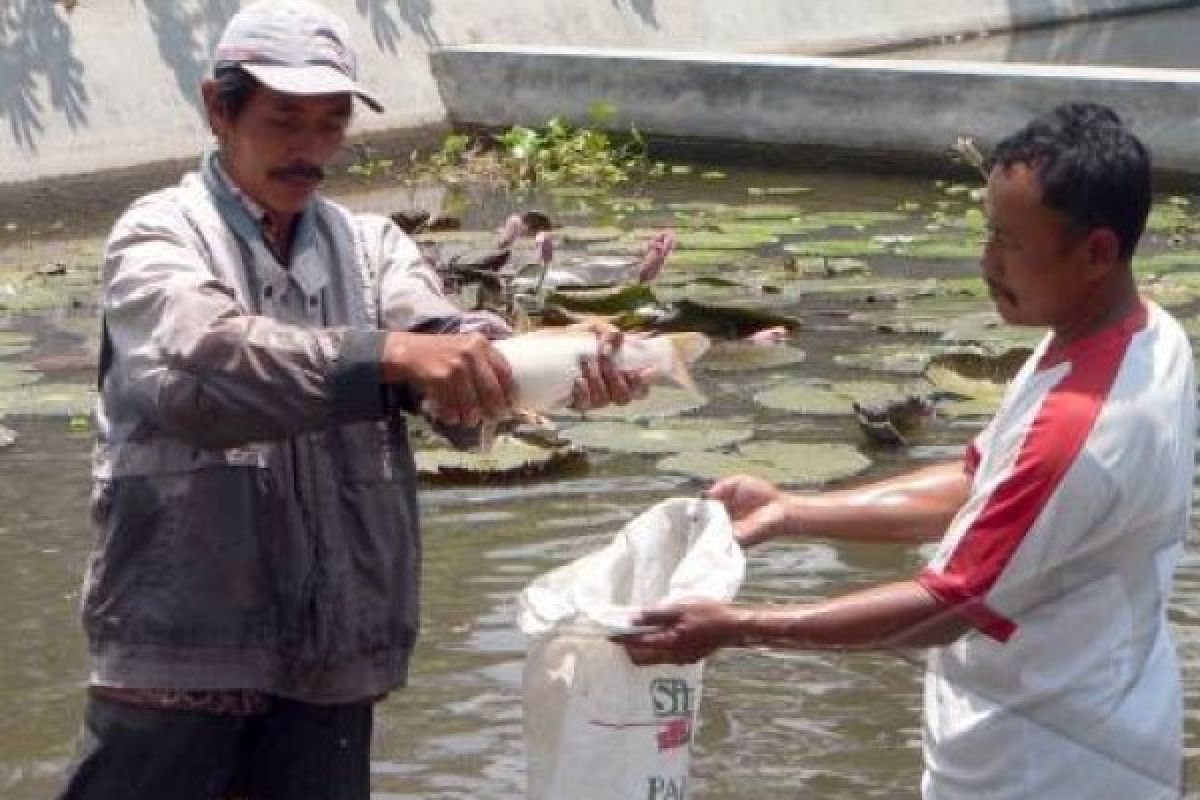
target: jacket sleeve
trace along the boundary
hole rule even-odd
[[[383,326],[390,330],[436,333],[461,333],[478,332],[490,338],[503,338],[511,334],[511,328],[498,316],[488,312],[463,310],[446,296],[435,265],[422,254],[414,241],[389,220],[379,216],[363,215],[357,220],[367,242],[368,256],[379,266],[378,291]]]
[[[136,207],[118,223],[106,247],[103,309],[113,363],[103,388],[113,398],[132,403],[153,424],[169,434],[203,447],[230,447],[253,441],[278,439],[339,424],[382,417],[385,408],[378,375],[384,332],[346,328],[323,329],[293,326],[253,313],[240,302],[233,287],[219,279],[205,262],[181,211],[166,204]]]

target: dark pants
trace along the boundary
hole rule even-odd
[[[267,713],[250,717],[144,708],[93,696],[88,701],[79,758],[59,800],[223,800],[230,797],[251,800],[369,800],[369,756],[373,709],[371,703],[322,706],[276,698]]]

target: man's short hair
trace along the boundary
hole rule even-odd
[[[213,78],[216,85],[216,102],[228,119],[236,121],[241,115],[260,85],[258,80],[237,63],[218,64],[214,69]]]
[[[1043,204],[1063,214],[1074,229],[1085,232],[1101,227],[1111,229],[1118,239],[1119,257],[1123,262],[1129,262],[1143,232],[1152,201],[1151,168],[1148,152],[1136,136],[1125,127],[1117,114],[1105,106],[1089,103],[1067,103],[1034,120],[1021,130],[1000,142],[993,151],[987,167],[1025,164],[1033,170],[1040,184]]]

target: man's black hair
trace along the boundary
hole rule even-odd
[[[1044,205],[1064,215],[1072,227],[1083,233],[1103,226],[1117,235],[1120,260],[1129,262],[1144,230],[1152,199],[1150,156],[1144,146],[1124,125],[1116,112],[1104,106],[1090,103],[1067,103],[1034,120],[1021,130],[1000,142],[991,155],[987,168],[1026,164],[1036,173],[1040,186]]]
[[[216,101],[230,121],[238,119],[260,85],[257,79],[239,65],[232,63],[216,64],[213,76],[216,86]]]

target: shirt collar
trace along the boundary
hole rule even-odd
[[[206,175],[210,189],[217,197],[219,206],[224,206],[223,216],[236,233],[251,246],[252,251],[262,249],[261,257],[268,255],[264,237],[268,235],[264,223],[267,218],[265,209],[251,198],[234,183],[220,163],[217,150],[213,148],[206,156],[202,164],[202,172]],[[316,201],[309,204],[297,221],[293,234],[291,267],[286,273],[281,270],[273,277],[264,276],[277,292],[282,291],[288,280],[288,274],[306,296],[314,296],[329,283],[328,266],[321,257],[315,223]]]

